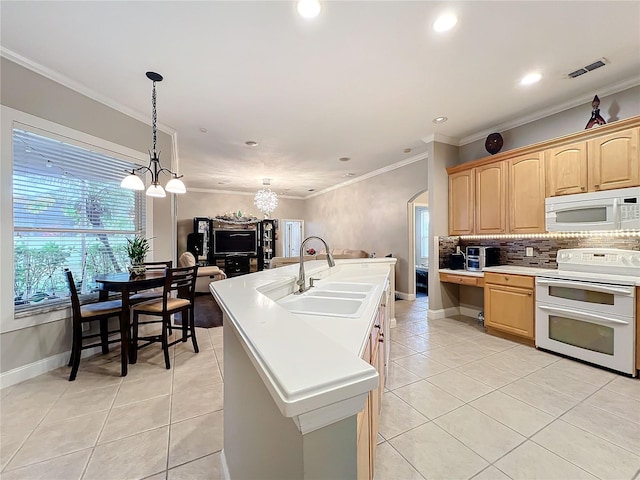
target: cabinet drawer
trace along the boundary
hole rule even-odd
[[[444,273],[439,274],[441,282],[452,283],[463,285],[480,287],[484,286],[485,279],[482,277],[463,275],[459,275]]]
[[[534,277],[530,276],[517,275],[509,274],[501,274],[497,273],[485,272],[485,283],[525,288],[534,288],[535,282]]]

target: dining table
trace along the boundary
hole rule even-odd
[[[128,363],[135,363],[136,359],[135,350],[135,346],[131,345],[130,325],[131,327],[130,316],[131,294],[141,291],[160,287],[164,285],[165,277],[165,271],[159,271],[153,270],[135,276],[128,273],[117,273],[99,274],[95,276],[94,280],[99,286],[99,301],[106,301],[110,292],[116,292],[121,294],[122,302],[122,310],[120,316],[121,344],[121,376],[126,376],[128,369]]]

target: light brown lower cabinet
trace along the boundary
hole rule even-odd
[[[534,277],[521,275],[501,274],[485,272],[484,304],[485,318],[485,326],[489,329],[493,329],[530,340],[534,340],[535,336],[534,320],[535,312]]]
[[[379,377],[378,387],[370,392],[364,409],[357,415],[357,452],[358,480],[372,480],[374,475],[379,419],[385,382],[385,363],[387,343],[384,334],[384,329],[386,318],[386,306],[383,302],[380,306],[362,358],[377,369]]]

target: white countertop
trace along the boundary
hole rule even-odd
[[[319,288],[325,281],[367,282],[375,286],[368,303],[359,318],[329,317],[314,315],[298,315],[289,312],[275,302],[294,291],[299,268],[296,264],[210,283],[210,290],[235,328],[244,349],[283,415],[289,417],[299,417],[305,413],[360,396],[377,387],[378,375],[374,367],[361,359],[377,310],[378,305],[389,277],[389,272],[397,260],[392,258],[336,260],[336,266],[330,269],[325,260],[304,262],[306,277],[321,278],[315,283]]]
[[[485,272],[510,274],[534,276],[543,276],[546,274],[559,272],[557,269],[548,269],[537,267],[532,267],[513,265],[501,265],[499,266],[485,267],[482,272],[463,270],[441,269],[437,270],[442,273],[457,275],[480,277],[484,277]],[[615,282],[628,282],[640,287],[640,276],[604,275],[600,273],[597,277],[604,281]],[[598,281],[595,275],[586,274],[581,272],[563,272],[564,276],[578,280],[583,280],[586,278],[593,281]]]

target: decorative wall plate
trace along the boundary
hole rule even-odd
[[[485,147],[488,152],[493,155],[499,152],[503,145],[503,138],[500,133],[492,133],[487,136],[485,143]]]

